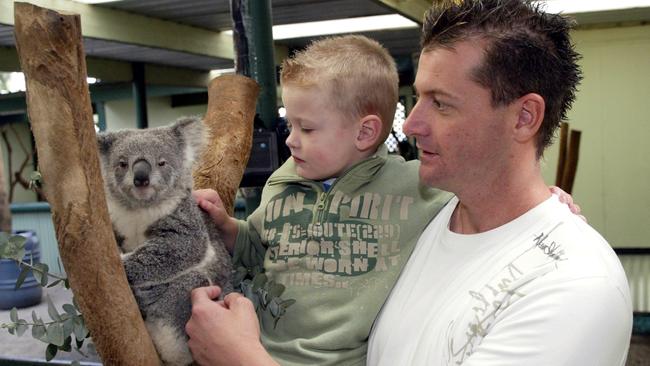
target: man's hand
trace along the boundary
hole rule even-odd
[[[550,186],[549,188],[552,194],[558,196],[559,201],[567,205],[571,211],[573,213],[578,216],[587,223],[586,217],[581,214],[581,210],[579,205],[573,202],[572,196],[564,191],[560,188],[556,186]]]
[[[229,216],[225,209],[222,201],[219,195],[215,190],[209,189],[200,189],[192,192],[193,197],[201,209],[205,211],[212,219],[216,227],[220,230],[222,238],[228,250],[232,254],[238,232],[237,220]]]
[[[252,303],[240,294],[232,293],[226,296],[223,301],[215,301],[221,292],[220,288],[213,286],[194,289],[191,294],[192,306],[192,315],[186,326],[186,332],[189,337],[188,345],[196,362],[201,365],[278,365],[264,349],[260,341],[260,330],[257,316]]]

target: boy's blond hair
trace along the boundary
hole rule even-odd
[[[377,146],[384,142],[390,133],[398,99],[398,76],[394,60],[385,48],[375,41],[363,36],[350,35],[338,37],[331,37],[313,42],[304,50],[285,60],[282,65],[281,82],[282,86],[318,87],[328,94],[332,107],[346,116],[357,118],[372,114],[379,116],[382,122],[382,130]]]

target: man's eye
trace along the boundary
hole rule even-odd
[[[439,110],[445,110],[447,106],[447,105],[437,100],[434,100],[433,103],[435,108],[437,108]]]

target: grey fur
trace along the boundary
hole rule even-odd
[[[171,126],[144,130],[125,130],[97,134],[108,206],[116,238],[122,252],[122,258],[127,277],[158,352],[165,364],[182,365],[191,363],[192,359],[186,344],[187,338],[184,328],[191,314],[190,291],[197,287],[215,284],[221,286],[225,293],[232,291],[231,277],[232,271],[230,257],[212,221],[198,206],[191,195],[192,181],[192,165],[203,147],[203,122],[197,118],[182,118]]]

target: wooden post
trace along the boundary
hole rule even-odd
[[[560,127],[559,149],[558,158],[558,163],[556,173],[556,180],[555,185],[561,188],[562,186],[563,176],[566,162],[567,148],[568,143],[567,142],[568,136],[569,126],[567,122],[561,122]]]
[[[253,123],[259,87],[255,81],[247,77],[239,75],[227,75],[215,78],[211,81],[208,91],[209,98],[207,110],[204,120],[209,132],[209,142],[199,162],[198,167],[194,172],[194,189],[212,188],[217,190],[227,211],[232,216],[234,207],[234,199],[249,158],[252,142]]]
[[[2,149],[0,145],[0,232],[4,232],[11,235],[12,226],[10,208],[9,206],[10,204],[8,197],[7,188],[5,177],[4,159]],[[10,176],[11,172],[7,172],[7,176]]]
[[[565,163],[561,188],[567,193],[571,194],[577,169],[579,154],[579,148],[580,144],[581,132],[577,130],[571,130],[569,136],[569,142],[567,150],[567,154],[566,163]]]
[[[65,267],[72,290],[83,313],[85,321],[102,360],[107,365],[159,365],[159,360],[126,279],[115,241],[105,199],[100,167],[90,99],[86,78],[86,65],[82,42],[79,15],[61,13],[24,3],[15,2],[15,31],[17,48],[22,69],[26,77],[28,111],[39,157],[39,169],[42,175],[44,195],[50,204],[62,261]]]

